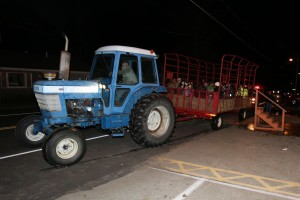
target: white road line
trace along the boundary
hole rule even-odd
[[[182,200],[186,198],[187,197],[200,186],[206,181],[204,180],[198,180],[189,187],[174,198],[172,199],[175,200]]]
[[[101,135],[103,136],[98,136],[90,138],[87,138],[86,141],[97,139],[105,137],[108,137],[110,135]]]
[[[1,126],[0,131],[5,130],[13,129],[17,126],[10,126],[8,127],[2,127]]]
[[[14,154],[6,156],[0,157],[0,161],[1,160],[9,158],[18,156],[32,153],[37,152],[43,150],[41,149],[37,149],[35,150],[29,151],[16,154]],[[87,138],[86,141],[94,140],[97,139],[105,137],[107,137],[110,135],[104,135],[95,137],[89,138]]]
[[[29,151],[16,154],[8,155],[9,156],[0,157],[0,160],[9,158],[18,156],[32,153],[37,152],[43,150],[41,149],[37,149],[35,150]]]
[[[187,177],[198,180],[207,182],[211,182],[213,183],[222,185],[234,188],[241,189],[254,192],[265,194],[267,195],[279,197],[287,199],[296,200],[300,200],[300,198],[284,195],[276,193],[260,190],[243,186],[236,185],[228,183],[222,182],[217,181],[203,178],[195,177],[190,175],[182,174],[165,170],[157,168],[149,167],[152,168],[152,169],[177,175]]]

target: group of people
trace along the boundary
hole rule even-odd
[[[202,80],[202,84],[200,85],[198,89],[201,91],[201,90],[211,92],[216,92],[220,91],[220,98],[229,98],[233,97],[239,94],[236,94],[236,89],[234,85],[235,84],[225,83],[221,84],[220,82],[212,82],[212,81],[208,83],[204,80]]]
[[[194,89],[194,83],[192,81],[188,82],[183,81],[181,78],[175,78],[167,80],[167,87],[170,88],[179,88],[178,92],[181,93],[184,93],[186,97],[187,96],[190,96],[191,90]],[[175,92],[176,92],[178,91],[172,90]]]
[[[218,92],[220,92],[219,95],[220,98],[232,98],[236,96],[247,97],[248,97],[248,87],[245,85],[246,86],[240,85],[237,90],[234,84],[226,83],[215,82],[211,81],[207,81],[203,79],[200,85],[196,86],[194,84],[192,81],[188,82],[182,81],[182,79],[180,78],[174,78],[171,80],[169,79],[167,83],[167,87],[170,88],[181,88],[185,89],[185,92],[186,96],[190,95],[192,89],[195,89],[201,91],[205,91],[209,93]]]

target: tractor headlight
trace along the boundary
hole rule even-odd
[[[98,87],[101,89],[105,89],[104,90],[107,88],[106,85],[99,83]]]

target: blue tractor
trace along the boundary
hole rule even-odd
[[[175,125],[175,110],[173,104],[163,93],[167,92],[166,88],[160,85],[158,71],[156,62],[157,56],[152,50],[148,50],[131,47],[114,45],[102,47],[96,50],[91,69],[87,80],[48,80],[38,81],[34,83],[34,91],[36,99],[40,108],[41,115],[35,115],[24,118],[17,124],[15,132],[16,137],[19,143],[26,146],[33,147],[42,146],[43,157],[50,165],[57,166],[67,166],[72,165],[79,161],[84,157],[86,150],[86,141],[84,135],[80,133],[78,127],[83,128],[93,126],[99,127],[103,130],[110,131],[112,136],[122,136],[126,133],[129,133],[134,141],[139,144],[146,147],[152,147],[164,144],[172,135]]]

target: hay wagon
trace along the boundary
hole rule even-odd
[[[172,101],[176,111],[178,121],[200,118],[208,119],[212,120],[211,125],[213,129],[217,129],[221,127],[223,121],[222,117],[224,113],[233,112],[237,112],[238,114],[239,120],[245,120],[250,110],[253,110],[253,104],[252,100],[255,83],[256,72],[258,65],[246,59],[236,55],[224,54],[220,64],[216,63],[213,63],[190,57],[178,54],[164,54],[164,70],[163,83],[167,90],[167,96]]]

